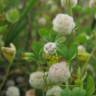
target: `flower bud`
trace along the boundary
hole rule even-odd
[[[32,59],[34,56],[34,54],[30,52],[24,52],[26,53],[22,53],[21,56],[21,57],[23,60],[32,61]]]
[[[11,42],[10,47],[1,47],[1,49],[2,53],[6,60],[8,60],[9,63],[10,61],[10,63],[14,60],[16,53],[16,48]]]
[[[81,61],[85,61],[89,58],[90,54],[88,53],[83,45],[79,45],[78,48],[78,59]]]
[[[15,8],[13,8],[9,10],[8,11],[6,14],[6,20],[9,22],[14,24],[15,23],[19,21],[20,15],[19,10]]]
[[[52,42],[48,42],[48,43],[44,45],[44,53],[48,54],[52,54],[56,52],[56,43]]]

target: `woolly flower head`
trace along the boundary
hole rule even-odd
[[[8,88],[6,92],[6,96],[20,96],[20,92],[18,88],[14,86],[12,86]]]
[[[89,3],[89,7],[91,8],[96,7],[96,0],[90,0]]]
[[[56,43],[53,42],[49,42],[45,44],[44,47],[44,52],[47,54],[53,54],[56,50]]]
[[[78,0],[68,0],[70,1],[66,0],[61,0],[61,5],[62,7],[66,7],[66,5],[70,3],[72,7],[76,6],[78,2]]]
[[[52,88],[47,91],[46,96],[61,96],[62,89],[58,86],[53,86]]]
[[[66,14],[60,13],[62,14],[57,14],[55,18],[53,20],[53,30],[59,33],[70,34],[75,27],[75,23],[72,16],[70,16]]]
[[[43,89],[45,84],[44,79],[45,73],[41,72],[37,71],[39,72],[34,72],[30,75],[29,82],[32,87],[38,89]]]
[[[65,82],[69,79],[70,75],[69,69],[66,63],[67,62],[62,62],[55,64],[50,67],[48,74],[48,78],[51,82],[56,83],[61,83]]]

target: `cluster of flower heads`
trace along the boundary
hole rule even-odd
[[[44,89],[47,84],[53,84],[54,85],[51,89],[49,88],[46,93],[46,96],[61,96],[62,88],[61,89],[58,85],[57,87],[56,84],[61,84],[66,82],[70,77],[70,72],[68,67],[66,63],[67,62],[62,62],[55,64],[50,67],[48,72],[42,72],[40,71],[34,72],[30,75],[29,82],[32,87],[36,89]]]
[[[44,87],[48,85],[45,84],[49,84],[49,83],[54,85],[53,87],[48,89],[46,93],[46,96],[60,96],[62,91],[62,90],[63,89],[58,86],[55,85],[65,83],[70,79],[71,75],[71,73],[69,69],[69,67],[66,61],[61,61],[59,62],[58,62],[50,66],[49,70],[47,72],[39,71],[31,73],[29,80],[30,85],[34,88],[38,89],[42,89],[46,88]],[[71,34],[73,32],[76,25],[73,17],[65,13],[60,13],[58,14],[57,14],[55,18],[54,18],[52,23],[53,25],[53,30],[59,34],[61,34],[63,37],[63,35],[65,36]],[[44,53],[50,55],[54,54],[55,52],[56,54],[57,46],[58,44],[55,42],[48,42],[44,45],[43,49]],[[80,53],[84,53],[85,55],[86,51],[86,50],[84,46],[80,45],[79,47],[78,45],[78,54],[79,56],[83,55]],[[75,6],[78,2],[78,0],[68,0],[71,2],[69,3],[73,5],[71,6]],[[68,1],[66,0],[61,0],[62,5],[66,5],[64,4]]]
[[[47,72],[39,71],[31,73],[29,80],[30,85],[34,88],[37,89],[45,89],[43,88],[48,85],[45,84],[49,84],[49,83],[54,85],[59,84],[66,83],[69,79],[71,75],[68,64],[66,63],[68,62],[63,61],[59,61],[61,62],[58,62],[50,66],[49,70]],[[60,13],[58,14],[57,14],[55,18],[54,18],[52,23],[53,25],[53,30],[59,34],[61,34],[65,36],[66,35],[68,35],[72,33],[76,25],[75,24],[73,17],[67,14]],[[57,47],[57,43],[55,42],[48,42],[44,45],[43,49],[44,53],[50,55],[54,54],[55,52],[56,54]],[[62,89],[58,86],[53,86],[50,90],[50,87],[46,93],[46,96],[60,96]],[[73,5],[73,2],[77,4],[78,3],[74,0],[72,0],[71,4],[72,3]],[[62,1],[63,3],[63,0]]]
[[[53,25],[53,30],[58,33],[64,35],[68,35],[72,33],[76,25],[72,16],[70,16],[67,14],[60,13],[58,14],[57,14],[55,18],[54,18],[52,23]],[[45,44],[43,50],[44,48],[44,53],[48,54],[52,54],[56,52],[57,46],[56,42],[48,42]]]

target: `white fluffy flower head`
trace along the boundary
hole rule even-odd
[[[49,42],[45,44],[44,47],[44,52],[47,54],[54,54],[52,53],[56,52],[56,43],[52,42]]]
[[[62,7],[66,7],[66,5],[70,3],[72,7],[76,6],[78,2],[78,0],[68,0],[70,1],[66,0],[61,0],[61,5]]]
[[[20,92],[18,88],[14,86],[12,86],[8,88],[6,92],[6,96],[20,96]]]
[[[38,72],[34,72],[30,75],[29,82],[32,87],[38,89],[43,89],[45,84],[44,79],[45,73],[37,71]]]
[[[47,91],[46,96],[61,96],[62,89],[58,86],[53,86],[52,88]]]
[[[70,16],[66,14],[60,13],[62,14],[57,14],[55,18],[53,20],[53,30],[59,33],[70,34],[75,27],[75,23],[72,16]]]
[[[63,83],[67,81],[69,79],[70,75],[69,69],[66,63],[67,62],[62,62],[55,64],[50,67],[48,74],[48,78],[51,82],[56,83]]]

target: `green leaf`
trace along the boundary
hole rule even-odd
[[[68,55],[68,51],[67,46],[63,45],[59,46],[58,50],[57,48],[58,54],[59,54],[65,58],[67,59]]]
[[[7,25],[2,25],[4,26],[0,26],[0,33],[2,33],[6,31],[7,29]]]
[[[86,90],[78,87],[74,87],[76,88],[73,88],[72,92],[72,96],[86,96]]]
[[[51,28],[41,28],[39,32],[40,35],[44,42],[45,41],[55,41],[56,36],[55,32],[52,31]]]
[[[83,8],[81,6],[77,5],[76,6],[72,8],[73,12],[83,13],[81,12],[83,12]]]
[[[67,88],[66,89],[65,88],[61,94],[61,96],[71,96],[71,90]]]
[[[33,42],[32,45],[32,49],[35,55],[38,57],[41,55],[42,47],[43,49],[43,44],[40,42]]]
[[[75,57],[77,53],[77,44],[73,43],[69,45],[71,46],[68,48],[68,60],[72,60],[74,57],[75,59]]]
[[[10,42],[13,42],[20,33],[21,31],[22,33],[22,30],[25,26],[27,23],[26,24],[26,19],[25,19],[28,14],[32,8],[34,4],[36,1],[37,0],[28,0],[24,10],[22,11],[20,20],[18,21],[14,27],[10,29],[6,37],[5,38],[5,42],[7,46]]]
[[[71,46],[63,45],[63,43],[60,47],[59,45],[58,52],[59,54],[63,56],[66,60],[71,61],[74,57],[75,59],[75,57],[77,53],[77,44],[72,43],[72,44],[69,45]]]
[[[83,44],[87,42],[90,38],[87,34],[83,33],[79,34],[76,38],[77,43],[80,43],[78,44],[82,43]]]
[[[90,74],[87,79],[87,89],[86,87],[87,92],[87,96],[92,96],[95,90],[95,83],[93,78]]]

